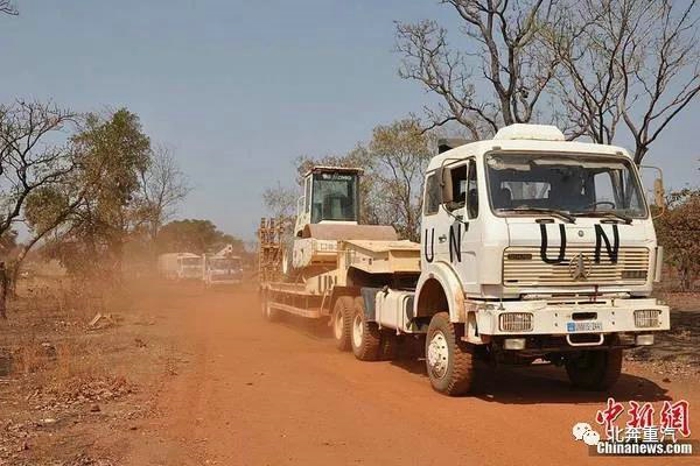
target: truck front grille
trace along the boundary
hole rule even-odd
[[[511,247],[504,250],[503,267],[503,286],[557,286],[595,284],[626,285],[640,285],[646,282],[648,273],[650,252],[648,248],[640,247],[619,247],[617,263],[613,263],[605,248],[601,251],[599,263],[595,263],[595,248],[591,246],[582,246],[568,245],[564,259],[561,263],[549,264],[542,260],[539,247]],[[548,248],[547,258],[556,258],[559,253],[559,246]]]

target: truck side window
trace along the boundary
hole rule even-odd
[[[440,203],[441,196],[440,193],[440,188],[437,177],[433,174],[430,174],[426,181],[424,215],[431,215],[437,213]]]
[[[472,159],[469,163],[467,178],[467,203],[468,219],[474,219],[478,217],[478,192],[477,181],[476,162]]]
[[[450,177],[452,196],[452,202],[445,205],[448,210],[453,211],[463,207],[466,203],[467,168],[466,164],[450,169]]]

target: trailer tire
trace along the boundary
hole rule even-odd
[[[354,310],[352,318],[351,341],[352,350],[357,359],[364,361],[374,361],[379,360],[381,340],[382,335],[376,322],[371,322],[367,320],[365,311],[364,298],[357,296],[354,300]]]
[[[351,344],[350,340],[351,336],[351,322],[353,307],[353,298],[349,296],[340,296],[335,302],[331,319],[331,326],[333,330],[333,334],[337,349],[341,351],[349,351],[351,348]]]
[[[576,387],[586,390],[604,390],[609,388],[616,383],[621,373],[622,365],[622,349],[603,350],[590,350],[580,352],[577,357],[571,357],[566,359],[565,364],[566,371],[570,381]]]
[[[471,346],[461,340],[461,332],[450,320],[448,312],[438,312],[433,316],[429,325],[426,341],[426,368],[433,388],[439,392],[451,396],[463,395],[469,392],[472,388],[475,376],[475,359]]]

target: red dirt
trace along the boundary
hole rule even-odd
[[[659,458],[653,459],[589,457],[586,446],[573,440],[571,429],[576,422],[594,423],[595,411],[603,407],[607,394],[574,391],[568,386],[563,369],[550,366],[496,370],[482,383],[479,396],[452,399],[432,391],[422,362],[359,362],[349,353],[337,352],[332,340],[315,332],[302,322],[291,319],[273,325],[262,320],[255,291],[233,293],[186,291],[172,287],[165,293],[153,294],[150,304],[162,318],[157,325],[174,340],[174,359],[180,360],[156,401],[158,416],[143,421],[123,440],[129,444],[127,457],[120,465],[218,465],[441,464],[616,464],[620,463],[697,464],[697,458]],[[637,400],[659,403],[666,399],[688,398],[692,409],[700,409],[699,388],[688,379],[663,383],[664,375],[649,375],[642,365],[630,365],[610,394],[620,401]],[[700,426],[690,420],[694,438],[700,434]]]

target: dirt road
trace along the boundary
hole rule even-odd
[[[603,407],[607,394],[593,394],[571,390],[561,369],[548,366],[514,370],[499,368],[483,383],[480,396],[452,399],[433,392],[420,362],[359,362],[351,354],[338,352],[331,341],[294,320],[271,325],[259,317],[257,297],[253,291],[203,294],[173,289],[153,303],[166,318],[165,328],[174,335],[178,364],[156,403],[161,416],[144,421],[131,445],[126,465],[218,465],[441,464],[608,464],[644,462],[637,458],[615,458],[589,457],[586,446],[573,440],[570,428],[579,421],[593,424],[596,411]],[[627,373],[610,394],[620,401],[638,400],[658,402],[668,399],[687,398],[693,406],[700,406],[697,387],[682,381],[661,382],[664,377]],[[696,457],[656,459],[657,464],[697,464]]]

